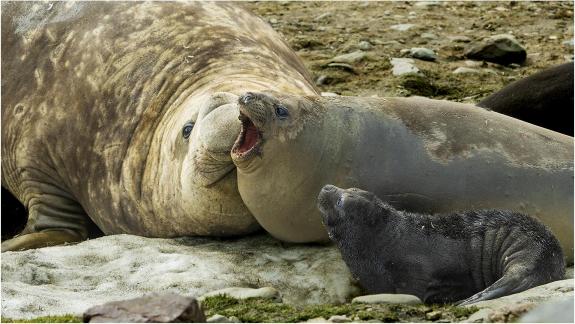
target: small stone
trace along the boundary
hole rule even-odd
[[[330,17],[332,14],[328,12],[324,12],[326,13],[323,13],[319,15],[315,18],[313,19],[316,21],[324,20],[326,18]]]
[[[376,294],[374,295],[370,295],[360,296],[352,299],[352,303],[375,304],[406,304],[411,305],[422,304],[422,301],[417,297],[412,295],[402,294]]]
[[[398,25],[394,25],[390,26],[391,29],[399,31],[406,31],[416,26],[413,24],[396,24]]]
[[[437,1],[419,1],[414,3],[414,7],[427,8],[436,7],[442,5]]]
[[[482,60],[502,64],[518,63],[520,64],[524,62],[526,58],[526,51],[517,41],[514,36],[507,34],[499,34],[491,37],[473,46],[466,52],[465,56],[471,59]]]
[[[178,322],[205,322],[206,318],[196,298],[183,296],[175,294],[153,294],[133,299],[112,302],[92,307],[85,311],[83,315],[84,322],[115,322],[119,323],[128,322],[155,323]]]
[[[432,33],[424,33],[420,35],[421,38],[433,40],[436,39],[438,39],[438,36]]]
[[[383,46],[390,45],[401,45],[401,43],[395,40],[390,40],[392,41],[387,41],[381,42],[381,45],[385,45]]]
[[[559,38],[555,35],[551,35],[547,38],[550,40],[556,40]]]
[[[570,39],[570,40],[563,41],[562,44],[563,45],[569,47],[573,47],[574,45],[574,39]]]
[[[413,65],[414,61],[413,59],[405,58],[391,58],[390,63],[391,61],[392,67],[393,65],[392,73],[394,76],[398,76],[406,74],[413,73],[417,74],[421,72],[420,71],[414,64]]]
[[[434,51],[430,49],[418,47],[419,48],[411,48],[410,51],[410,56],[419,59],[427,61],[434,61],[438,58],[437,57]]]
[[[321,85],[325,85],[327,82],[328,78],[329,77],[325,75],[321,75],[316,79],[315,84],[321,86]]]
[[[471,38],[466,36],[459,35],[457,36],[452,36],[448,38],[453,42],[462,43],[467,43],[472,41],[472,39]]]
[[[224,316],[219,314],[215,314],[207,319],[206,323],[235,323],[242,322],[236,317],[235,319],[238,321],[232,321],[232,317],[228,318]]]
[[[328,97],[340,96],[337,93],[329,92],[321,92],[321,96]]]
[[[454,74],[479,74],[480,72],[479,70],[466,67],[459,67],[452,72]]]
[[[464,62],[467,67],[479,67],[483,66],[483,62],[481,61],[465,60]]]
[[[360,43],[359,41],[358,47],[362,50],[367,51],[371,49],[373,47],[371,43],[367,41],[361,41]]]
[[[361,51],[356,51],[354,52],[337,56],[331,59],[330,62],[351,64],[359,62],[364,59],[367,55],[365,52]]]
[[[275,302],[282,302],[282,299],[279,292],[275,288],[271,287],[265,287],[257,289],[252,288],[232,287],[209,292],[203,295],[197,299],[202,300],[208,297],[221,295],[225,295],[236,299],[259,298],[269,299]]]
[[[325,323],[328,321],[325,318],[321,317],[315,317],[317,318],[313,318],[306,321],[306,322],[311,323]]]
[[[277,24],[278,22],[279,21],[275,18],[270,18],[269,21],[271,24]]]
[[[354,67],[348,64],[344,63],[330,63],[326,66],[331,67],[333,67],[342,69],[350,72],[355,73],[355,71]]]
[[[351,319],[347,318],[347,316],[343,315],[332,315],[328,320],[329,322],[336,323],[344,323],[351,322]]]
[[[442,315],[442,312],[440,311],[432,311],[428,313],[426,313],[426,319],[428,320],[432,320],[432,321],[440,319]]]

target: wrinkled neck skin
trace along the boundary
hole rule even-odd
[[[347,143],[352,139],[348,134],[356,132],[357,120],[348,108],[331,108],[326,110],[320,105],[321,111],[305,120],[301,129],[291,134],[289,139],[285,136],[268,136],[264,132],[260,156],[236,164],[238,171],[238,187],[243,200],[263,228],[278,239],[290,242],[328,241],[327,233],[321,222],[321,215],[312,197],[316,197],[321,188],[328,183],[341,183],[347,172],[340,166],[345,164],[347,153],[345,149]]]

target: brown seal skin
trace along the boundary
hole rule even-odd
[[[329,184],[322,188],[317,199],[323,222],[331,240],[335,242],[352,273],[369,293],[403,293],[415,295],[427,303],[446,303],[457,302],[461,306],[520,292],[536,286],[563,279],[565,270],[564,257],[558,241],[544,225],[529,216],[504,210],[478,210],[464,211],[448,214],[421,214],[398,211],[369,192],[354,188],[342,189]]]
[[[570,62],[546,69],[512,83],[481,101],[477,105],[554,131],[573,136],[574,98],[574,63]]]
[[[569,263],[573,254],[573,138],[497,113],[466,104],[421,98],[372,98],[301,96],[268,92],[243,94],[239,99],[242,131],[232,150],[232,157],[237,167],[238,185],[243,201],[264,229],[279,239],[295,242],[326,241],[327,235],[316,206],[315,197],[325,184],[331,183],[339,187],[359,187],[372,192],[397,209],[425,213],[447,213],[460,210],[497,209],[520,212],[537,218],[551,229],[559,240]]]
[[[184,3],[170,2],[2,2],[2,185],[21,201],[30,213],[23,235],[2,243],[2,250],[15,250],[80,241],[100,229],[105,234],[126,233],[154,237],[170,237],[190,235],[228,236],[252,232],[260,228],[241,200],[237,188],[235,170],[229,152],[239,131],[237,96],[246,91],[258,91],[270,88],[287,93],[312,95],[317,93],[302,63],[265,21],[234,4],[195,2]]]

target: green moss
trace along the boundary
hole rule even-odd
[[[280,303],[275,303],[265,299],[254,298],[243,300],[237,300],[224,296],[207,297],[202,304],[207,317],[218,314],[228,317],[235,316],[243,322],[299,322],[320,317],[327,319],[335,315],[344,315],[351,319],[355,318],[362,321],[375,320],[382,322],[396,322],[400,321],[427,322],[425,314],[431,311],[438,310],[442,312],[442,319],[453,321],[461,321],[477,310],[473,308],[462,308],[449,305],[418,305],[414,306],[408,305],[364,304],[320,305],[293,306]]]
[[[46,316],[30,319],[22,319],[0,318],[0,322],[5,323],[81,323],[83,322],[82,318],[72,315],[63,315],[61,316]]]
[[[228,317],[235,316],[243,322],[299,322],[321,317],[327,319],[335,315],[344,315],[351,319],[366,321],[371,320],[376,320],[380,322],[428,322],[425,316],[427,312],[438,311],[442,313],[441,318],[454,322],[464,320],[479,309],[475,307],[466,308],[449,305],[418,305],[414,306],[408,305],[366,304],[315,305],[296,306],[273,302],[267,299],[254,298],[239,300],[226,296],[213,296],[205,299],[202,303],[202,307],[207,317],[218,314]],[[49,316],[30,319],[20,319],[0,318],[0,322],[7,323],[82,323],[82,318],[71,315],[62,316]]]

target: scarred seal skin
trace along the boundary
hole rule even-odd
[[[498,209],[524,213],[537,218],[551,229],[559,240],[570,263],[573,255],[573,138],[497,113],[471,105],[423,98],[377,98],[294,96],[274,92],[256,93],[250,92],[239,98],[242,131],[232,150],[232,157],[237,168],[239,190],[244,202],[263,228],[279,239],[295,242],[326,241],[327,233],[321,222],[315,199],[317,193],[327,182],[342,187],[359,187],[372,192],[396,208],[412,212],[445,213],[461,210]]]
[[[354,276],[359,279],[360,284],[372,293],[405,293],[419,296],[425,303],[446,303],[455,302],[464,305],[520,292],[533,287],[564,278],[564,258],[558,241],[544,225],[529,216],[503,210],[488,210],[466,211],[449,214],[420,214],[398,211],[369,192],[354,188],[343,189],[327,184],[320,192],[317,200],[322,219],[331,239],[339,248],[343,258]]]
[[[573,136],[574,98],[574,62],[569,62],[546,69],[512,83],[481,101],[476,105],[549,129],[568,135]]]
[[[238,94],[272,88],[282,92],[298,94],[317,94],[301,61],[265,22],[235,4],[194,2],[2,2],[2,185],[17,197],[29,211],[29,221],[21,236],[2,244],[2,250],[17,250],[84,240],[99,228],[105,234],[126,233],[154,237],[171,237],[189,235],[229,236],[249,233],[260,228],[239,197],[235,170],[229,152],[240,130],[237,102]]]

